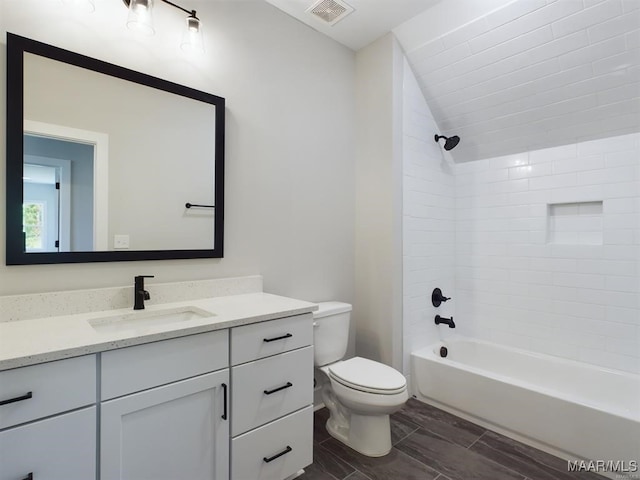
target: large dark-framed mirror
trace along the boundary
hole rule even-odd
[[[225,102],[224,98],[7,32],[7,130],[6,264],[11,265],[202,258],[223,257]]]

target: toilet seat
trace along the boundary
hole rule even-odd
[[[388,366],[378,362],[359,357],[355,357],[348,360],[336,363],[328,366],[328,373],[330,378],[348,388],[368,393],[383,395],[394,395],[403,392],[406,388],[406,379],[400,372]]]

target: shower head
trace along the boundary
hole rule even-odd
[[[445,139],[444,149],[448,151],[451,150],[457,146],[460,140],[459,136],[453,136],[449,137],[438,135],[436,134],[434,138],[437,143],[441,138]]]

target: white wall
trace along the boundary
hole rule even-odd
[[[434,140],[434,134],[439,130],[409,64],[404,60],[403,103],[403,272],[403,370],[406,375],[410,372],[410,353],[445,338],[454,331],[445,325],[435,326],[434,319],[436,314],[446,317],[454,316],[457,297],[454,286],[455,220],[455,186],[454,167],[449,156],[442,148],[442,141],[438,145]],[[436,308],[431,303],[431,293],[435,287],[441,288],[444,295],[453,299]]]
[[[457,327],[462,333],[518,347],[636,373],[640,372],[640,215],[640,134],[633,134],[456,165],[456,296]],[[589,220],[589,226],[602,229],[602,244],[597,244],[597,236],[583,236],[580,231],[585,224],[583,218],[573,218],[563,223],[564,228],[574,230],[558,237],[562,243],[554,243],[548,231],[548,204],[602,201],[602,217]]]
[[[402,174],[402,53],[393,35],[389,34],[359,51],[356,56],[357,78],[356,102],[357,112],[356,215],[356,300],[353,316],[356,327],[356,350],[359,355],[402,369]]]
[[[354,278],[354,78],[355,72],[353,52],[300,23],[262,1],[232,2],[199,2],[198,14],[205,24],[206,56],[197,58],[186,57],[179,47],[183,15],[160,2],[156,6],[156,36],[141,38],[125,28],[126,10],[120,1],[98,0],[95,13],[86,15],[72,11],[61,2],[34,0],[5,0],[0,3],[0,30],[16,33],[225,97],[227,101],[225,259],[5,267],[0,260],[0,295],[129,284],[135,274],[156,274],[156,283],[262,273],[266,291],[311,300],[339,299],[352,302]],[[0,48],[0,91],[5,92],[6,58],[4,47]],[[0,96],[0,131],[5,131],[5,95]],[[4,135],[0,135],[0,163],[4,163],[5,148]],[[4,195],[0,195],[0,224],[4,224]],[[4,169],[0,167],[0,185],[4,185]],[[0,251],[4,252],[4,238],[0,238]]]

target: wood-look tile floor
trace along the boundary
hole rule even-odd
[[[541,480],[604,480],[601,476],[591,473],[568,472],[566,461],[501,435],[414,399],[410,399],[400,411],[391,416],[392,451],[386,457],[372,458],[361,455],[330,436],[324,427],[330,413],[325,409],[317,410],[314,417],[314,463],[305,470],[300,480]]]

